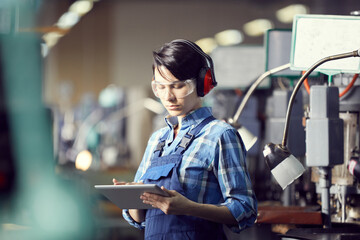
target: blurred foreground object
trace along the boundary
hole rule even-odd
[[[36,33],[18,32],[18,28],[32,27],[34,20],[37,5],[40,1],[33,1],[8,0],[2,1],[1,10],[6,18],[1,24],[9,23],[10,29],[7,33],[1,32],[0,36],[2,77],[5,96],[5,101],[8,111],[11,140],[9,149],[14,157],[16,176],[13,195],[1,207],[2,223],[0,235],[0,239],[89,239],[95,230],[89,207],[89,200],[84,193],[84,189],[77,184],[66,182],[55,175],[53,148],[51,136],[51,120],[50,115],[42,100],[42,88],[43,84],[42,73],[41,41]],[[5,226],[19,226],[12,230]]]

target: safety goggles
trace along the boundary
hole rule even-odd
[[[168,96],[168,94],[171,94],[177,98],[184,98],[193,92],[195,88],[195,84],[193,79],[189,79],[184,81],[166,82],[159,82],[154,80],[151,82],[152,88],[153,91],[156,97],[160,98],[164,98]]]

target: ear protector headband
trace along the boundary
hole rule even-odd
[[[174,42],[181,42],[186,44],[196,51],[197,52],[204,58],[206,63],[207,63],[207,66],[202,67],[199,72],[196,82],[197,95],[201,97],[202,97],[209,93],[211,89],[213,89],[217,84],[215,77],[214,71],[213,62],[210,56],[203,52],[201,48],[196,45],[192,42],[184,39],[179,39],[171,41]]]

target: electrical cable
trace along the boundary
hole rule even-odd
[[[344,90],[340,93],[339,92],[339,97],[341,97],[345,95],[352,87],[356,81],[357,77],[358,79],[359,74],[354,74],[354,75],[351,81]],[[307,77],[304,81],[304,86],[308,94],[310,94],[310,87],[308,82],[308,78]],[[304,72],[306,71],[302,71],[302,74],[306,73]]]
[[[281,78],[279,78],[278,77],[277,82],[281,90],[284,90],[289,89],[283,84],[285,83],[283,83]]]
[[[310,87],[308,82],[308,78],[307,77],[304,81],[304,86],[308,94],[310,94]],[[302,75],[304,75],[306,71],[302,71]]]
[[[359,75],[360,74],[355,74],[353,77],[352,81],[348,84],[346,88],[339,94],[339,97],[341,97],[345,95],[353,86],[355,82]]]

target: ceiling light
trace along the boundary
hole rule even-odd
[[[228,29],[230,30],[225,30],[216,34],[215,37],[216,42],[220,45],[223,46],[229,46],[239,44],[243,41],[243,34],[238,30]]]
[[[302,4],[293,4],[281,9],[280,9],[276,12],[276,16],[279,21],[285,23],[292,23],[293,19],[294,16],[298,14],[307,14],[309,11],[308,7]]]
[[[270,20],[264,19],[257,19],[244,24],[244,32],[248,35],[253,37],[257,37],[262,35],[268,30],[272,28],[273,28],[273,24]]]
[[[93,6],[93,2],[89,0],[80,0],[75,2],[70,6],[69,11],[72,12],[73,12],[81,16],[85,15],[87,13],[91,10]]]
[[[202,38],[204,39],[200,39],[195,42],[204,52],[208,54],[212,52],[217,46],[217,44],[214,38]]]
[[[74,26],[78,22],[80,18],[78,14],[74,12],[66,12],[61,16],[56,25],[60,28],[64,29],[68,29]]]
[[[63,36],[63,34],[59,34],[58,32],[51,32],[44,34],[43,37],[42,37],[46,44],[48,48],[51,48],[52,47],[58,42],[59,38]]]

